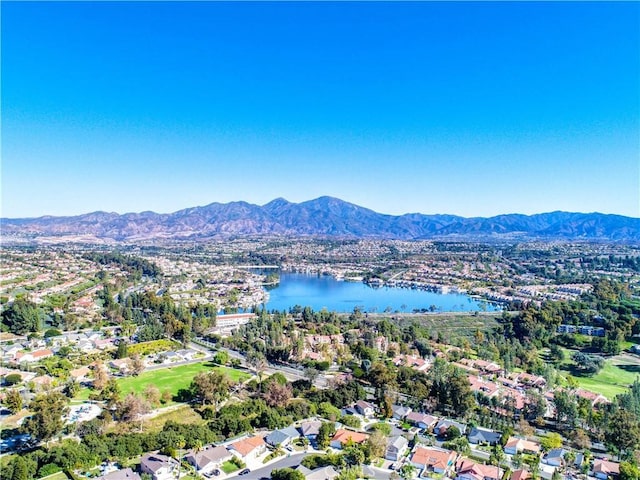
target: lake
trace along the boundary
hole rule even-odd
[[[399,287],[389,287],[373,288],[361,282],[336,281],[333,277],[296,273],[281,273],[279,286],[269,288],[269,300],[266,305],[267,310],[287,310],[295,305],[308,306],[318,311],[324,308],[330,311],[343,312],[352,312],[356,306],[369,313],[389,311],[411,312],[415,309],[429,309],[432,305],[439,311],[500,311],[500,306],[461,294],[445,294]]]

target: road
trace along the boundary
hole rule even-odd
[[[226,477],[229,478],[238,478],[244,480],[258,480],[263,477],[270,478],[271,471],[274,469],[286,468],[287,467],[293,468],[299,465],[306,456],[313,454],[318,452],[303,452],[301,453],[293,454],[289,457],[284,458],[259,469],[253,470],[248,474],[241,476],[237,475]]]
[[[304,372],[298,369],[288,366],[269,363],[264,372],[271,375],[277,372],[281,373],[290,381],[306,379]],[[240,361],[240,365],[251,370],[251,367],[247,364],[245,356],[241,353],[237,351],[219,346],[202,338],[197,338],[196,340],[201,351],[204,351],[203,346],[205,346],[213,350],[226,351],[231,359],[235,359]],[[326,388],[327,384],[327,378],[319,374],[318,376],[314,381],[314,385],[319,388]],[[192,342],[189,346],[193,349],[195,345]]]
[[[247,474],[240,477],[238,474],[226,477],[227,478],[236,478],[239,480],[259,480],[262,478],[270,478],[272,470],[289,467],[290,468],[296,468],[306,456],[320,453],[318,452],[305,452],[301,453],[293,454],[259,469],[254,470]],[[363,466],[363,474],[365,474],[367,478],[372,478],[376,480],[388,480],[390,475],[390,471],[368,466]]]

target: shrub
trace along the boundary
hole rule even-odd
[[[10,374],[4,377],[4,384],[10,386],[18,384],[22,381],[22,377],[20,374],[14,373],[15,374]]]

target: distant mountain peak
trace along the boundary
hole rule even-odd
[[[134,241],[173,238],[203,239],[224,236],[237,235],[328,236],[334,237],[416,239],[521,240],[539,239],[622,242],[640,243],[640,219],[599,213],[586,213],[556,212],[532,215],[508,214],[487,218],[478,217],[466,218],[453,215],[428,215],[412,213],[399,216],[385,215],[332,196],[322,196],[315,199],[295,204],[283,198],[277,198],[261,206],[241,201],[226,203],[215,202],[205,206],[188,208],[169,214],[158,214],[153,212],[129,213],[122,215],[104,212],[96,212],[70,217],[44,217],[28,219],[2,219],[3,237],[20,236],[28,238],[65,236],[75,236]]]

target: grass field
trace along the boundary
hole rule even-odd
[[[477,330],[484,331],[488,331],[500,325],[497,320],[503,313],[499,312],[456,313],[446,312],[438,312],[436,313],[402,314],[393,314],[392,316],[398,319],[402,323],[410,323],[415,321],[424,326],[434,333],[441,333],[447,338],[452,336],[457,337],[472,337]],[[382,314],[378,314],[377,318],[383,318]]]
[[[168,391],[175,396],[180,389],[188,388],[193,378],[197,373],[215,370],[225,373],[232,381],[237,382],[247,380],[251,375],[246,372],[226,367],[214,366],[212,363],[204,362],[165,368],[144,372],[138,376],[126,377],[118,379],[118,383],[120,387],[123,396],[132,392],[138,394],[142,394],[148,384],[156,386],[161,392]],[[88,399],[91,392],[89,389],[82,389],[76,397],[76,399]]]
[[[157,432],[161,430],[167,421],[174,421],[183,424],[193,424],[195,425],[205,423],[201,416],[188,405],[181,405],[172,410],[144,421],[144,428],[145,432]]]
[[[151,384],[156,386],[162,392],[167,390],[175,395],[180,389],[187,388],[196,374],[207,371],[216,370],[221,371],[227,375],[230,379],[236,382],[248,379],[251,376],[245,372],[225,367],[217,367],[208,362],[166,368],[145,372],[136,377],[127,377],[117,380],[124,396],[131,392],[141,394],[147,385]]]
[[[59,472],[45,477],[43,477],[39,480],[68,480],[68,478],[66,474],[62,472]]]
[[[606,360],[605,365],[602,370],[592,377],[588,377],[574,376],[579,386],[587,390],[599,393],[612,400],[617,394],[624,393],[628,388],[640,374],[640,360],[629,355],[622,354]]]

